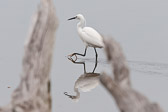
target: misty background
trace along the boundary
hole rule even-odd
[[[62,0],[54,0],[58,19],[59,19],[59,27],[56,33],[56,42],[51,73],[52,89],[52,100],[53,104],[52,107],[54,112],[57,111],[61,112],[72,111],[76,112],[95,111],[99,112],[104,111],[116,111],[117,109],[112,97],[108,93],[101,85],[90,92],[81,94],[81,97],[78,103],[73,102],[63,94],[66,91],[71,94],[75,94],[73,91],[73,87],[75,82],[80,75],[83,74],[83,65],[76,65],[69,61],[66,56],[74,52],[78,52],[83,53],[85,47],[84,45],[78,36],[76,29],[77,21],[67,21],[67,19],[74,16],[79,13],[83,14],[85,17],[87,26],[93,27],[107,38],[111,38],[112,37],[120,43],[128,60],[150,62],[168,63],[168,54],[167,50],[168,46],[168,32],[167,34],[168,26],[168,12],[167,14],[168,6],[168,1],[164,0],[119,0],[121,1],[102,0],[98,1],[94,0],[87,0],[83,1],[77,0],[70,1]],[[27,1],[17,0],[13,1],[9,0],[5,0],[0,2],[0,52],[1,50],[0,59],[0,106],[6,105],[10,100],[12,91],[16,88],[19,83],[19,77],[21,73],[22,59],[24,48],[24,42],[28,33],[31,18],[38,5],[39,1],[31,0]],[[131,80],[134,88],[148,97],[152,101],[159,103],[164,110],[168,111],[167,103],[168,99],[167,95],[168,93],[168,77],[160,75],[155,75],[148,73],[144,73],[133,71],[131,73]],[[106,59],[103,49],[98,49],[99,59],[98,68],[97,66],[96,72],[101,73],[102,71],[106,71],[110,73],[109,65],[105,63],[100,63]],[[89,47],[86,58],[91,60],[95,59],[94,50]],[[94,62],[86,61],[86,68],[88,72],[93,70]]]

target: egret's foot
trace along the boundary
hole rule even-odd
[[[72,60],[75,61],[77,60],[77,57],[75,53],[68,55],[69,56],[68,59],[72,61]],[[71,57],[75,56],[75,60],[73,60],[73,58]]]
[[[74,60],[72,59],[74,58],[68,57],[68,59],[74,63],[76,62],[77,58]]]

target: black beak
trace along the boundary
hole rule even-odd
[[[72,20],[77,18],[78,17],[73,17],[67,20]]]

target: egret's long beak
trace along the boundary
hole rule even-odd
[[[72,20],[78,18],[76,17],[77,16],[73,17],[67,20]]]

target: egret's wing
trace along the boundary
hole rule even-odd
[[[83,92],[88,92],[93,89],[97,87],[99,84],[99,77],[90,77],[92,78],[87,78],[81,79],[76,81],[75,86],[75,88],[77,88],[81,90]]]
[[[97,31],[90,27],[84,27],[82,31],[84,32],[82,32],[85,38],[85,40],[84,41],[89,44],[93,45],[97,47],[103,47],[104,46],[103,42],[103,38],[102,37]]]

